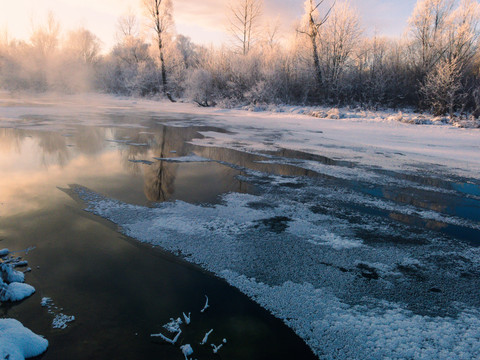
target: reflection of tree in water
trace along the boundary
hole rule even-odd
[[[175,192],[174,184],[178,166],[176,163],[170,163],[163,161],[159,161],[148,167],[145,172],[145,181],[144,192],[148,200],[157,202],[166,201]],[[160,131],[155,136],[155,145],[152,149],[155,157],[164,158],[170,157],[173,150],[178,154],[183,154],[185,150],[185,141],[190,140],[187,134],[181,134],[183,129],[161,126]]]
[[[89,155],[95,155],[100,153],[104,149],[105,145],[105,139],[106,131],[104,128],[90,127],[80,127],[76,129],[76,133],[74,138],[77,149],[83,153]]]
[[[0,151],[8,153],[13,149],[17,152],[20,152],[21,144],[26,136],[25,131],[13,129],[0,129]]]

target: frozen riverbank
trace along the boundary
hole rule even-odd
[[[480,230],[479,143],[478,130],[443,126],[417,126],[373,117],[350,119],[322,119],[294,114],[254,113],[237,110],[199,109],[187,104],[172,104],[101,97],[83,101],[92,105],[88,108],[74,101],[34,107],[13,106],[0,122],[16,129],[37,129],[60,133],[58,142],[75,146],[77,126],[113,126],[130,131],[112,133],[108,145],[119,148],[129,166],[145,173],[144,193],[155,203],[135,203],[127,194],[93,183],[75,180],[83,186],[72,188],[88,205],[88,210],[119,225],[124,233],[142,242],[160,247],[203,267],[232,284],[285,322],[301,336],[320,358],[405,358],[474,359],[480,348],[480,305],[476,290],[479,286],[480,258],[478,241]],[[205,183],[212,184],[219,174],[224,174],[228,186],[214,196],[197,201],[183,194],[187,185],[202,192]],[[114,158],[102,156],[96,160],[110,165]],[[156,125],[163,128],[155,135],[148,135]],[[63,184],[71,178],[56,178]],[[65,161],[67,170],[72,162]]]

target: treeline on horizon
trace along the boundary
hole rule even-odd
[[[159,94],[170,99],[187,99],[203,106],[224,106],[277,104],[353,106],[398,108],[409,107],[439,115],[469,114],[480,117],[480,56],[479,45],[480,5],[477,0],[419,0],[409,20],[407,34],[401,38],[393,39],[380,36],[366,37],[360,25],[359,13],[347,2],[336,2],[331,6],[316,0],[306,0],[303,19],[299,19],[288,40],[280,37],[280,23],[266,21],[261,0],[236,0],[231,2],[228,15],[231,44],[208,47],[195,44],[188,37],[175,33],[174,0],[142,0],[144,23],[150,26],[148,32],[140,31],[140,19],[130,13],[118,19],[116,45],[107,53],[102,53],[100,40],[89,30],[81,28],[64,33],[54,15],[50,13],[44,24],[35,26],[28,41],[10,39],[6,31],[0,39],[0,87],[12,91],[60,91],[70,93],[92,91],[131,96],[153,96]]]

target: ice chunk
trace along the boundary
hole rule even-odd
[[[18,360],[38,356],[45,352],[48,346],[48,341],[42,337],[33,333],[32,331],[24,327],[19,321],[12,319],[0,319],[0,359]]]
[[[212,160],[202,157],[192,154],[192,155],[180,157],[168,158],[161,158],[155,157],[154,159],[161,161],[172,162],[180,163],[193,162],[211,162]]]
[[[181,350],[184,355],[186,360],[188,359],[188,355],[189,357],[194,352],[190,344],[187,344],[180,347]]]
[[[170,332],[172,333],[179,332],[180,330],[180,325],[184,322],[182,322],[181,318],[174,319],[172,318],[171,317],[171,321],[163,326],[166,329]]]
[[[8,255],[10,253],[8,249],[1,249],[0,252],[0,257],[4,257]]]
[[[68,325],[67,324],[74,321],[75,320],[75,316],[69,316],[62,313],[58,313],[54,318],[52,323],[52,327],[56,329],[63,329],[67,328]]]

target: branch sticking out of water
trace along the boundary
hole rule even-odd
[[[165,341],[173,345],[176,343],[179,337],[182,332],[181,329],[173,339],[171,339],[169,338],[160,333],[158,334],[151,334],[151,337],[159,337],[163,339]]]
[[[213,329],[212,329],[206,333],[201,343],[199,344],[202,345],[206,344],[207,340],[208,342],[208,337],[213,331]]]
[[[191,321],[191,314],[189,311],[188,316],[183,312],[183,315],[185,322],[186,325],[189,325]]]
[[[209,301],[208,296],[205,295],[206,301],[206,302],[202,310],[201,309],[201,313],[205,312],[206,309],[210,307],[208,303]]]

